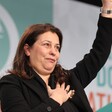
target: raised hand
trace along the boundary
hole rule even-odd
[[[74,90],[70,90],[70,86],[68,84],[65,89],[65,84],[64,82],[61,86],[58,82],[55,89],[51,89],[49,85],[48,87],[48,91],[49,97],[53,99],[59,103],[61,105],[65,102],[70,98],[72,98],[72,96],[73,96],[75,91]]]

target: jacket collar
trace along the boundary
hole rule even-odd
[[[46,85],[42,78],[31,68],[29,66],[28,70],[29,68],[30,70],[30,75],[34,76],[30,79],[22,79],[23,83],[28,87],[33,90],[36,94],[38,94],[40,98],[44,101],[47,96],[48,98],[48,94]],[[54,80],[55,80],[54,76],[52,74],[49,79],[49,86],[50,84],[51,88],[55,88],[55,84],[56,85]],[[27,75],[28,73],[29,70],[27,71]]]

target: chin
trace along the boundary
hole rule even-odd
[[[54,69],[54,67],[50,68],[52,67],[50,67],[46,69],[49,73],[52,73]]]

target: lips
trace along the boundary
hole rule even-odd
[[[52,63],[56,62],[55,61],[55,59],[49,58],[46,59]]]

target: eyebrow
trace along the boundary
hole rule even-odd
[[[48,41],[46,42],[52,43],[52,42],[48,40],[45,40],[41,42]],[[60,44],[58,43],[55,44],[60,46]]]

